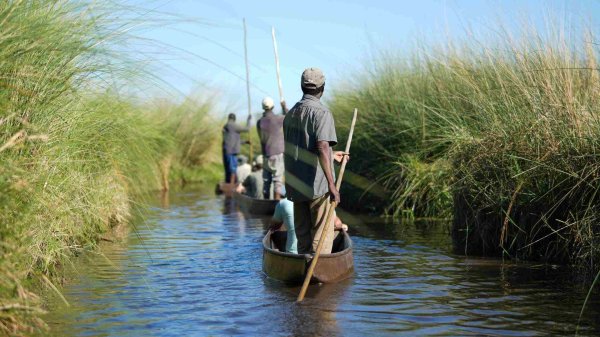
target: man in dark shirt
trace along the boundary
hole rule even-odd
[[[333,159],[341,160],[345,154],[340,152],[333,153],[331,147],[337,144],[337,139],[333,117],[330,111],[321,103],[320,99],[324,93],[325,79],[320,69],[316,68],[308,68],[303,73],[301,79],[301,87],[304,94],[302,98],[285,116],[283,128],[285,143],[284,152],[285,174],[285,185],[288,197],[294,204],[294,219],[298,241],[298,253],[303,254],[315,251],[322,231],[327,230],[327,240],[323,243],[322,254],[330,253],[332,248],[334,226],[333,222],[326,225],[326,211],[329,198],[339,203],[340,197],[334,182]]]
[[[240,133],[247,132],[250,130],[251,120],[251,115],[248,116],[246,128],[236,124],[236,115],[232,113],[228,115],[228,120],[222,130],[223,141],[222,145],[223,155],[223,162],[225,170],[225,182],[232,184],[236,184],[237,155],[240,151],[241,140]]]
[[[282,192],[284,167],[283,156],[284,148],[283,125],[284,117],[288,110],[284,101],[281,102],[282,110],[282,115],[275,115],[273,111],[274,103],[270,97],[265,97],[262,102],[262,106],[264,111],[263,116],[257,121],[257,129],[261,142],[262,153],[264,158],[263,167],[263,193],[264,199],[270,199],[271,184],[274,183],[274,199],[279,200]]]

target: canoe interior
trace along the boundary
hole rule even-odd
[[[234,198],[238,203],[242,210],[252,214],[265,215],[273,215],[277,204],[279,200],[261,199],[255,199],[245,195],[235,192],[233,194]]]
[[[294,254],[285,252],[285,245],[287,238],[287,231],[277,231],[272,233],[268,232],[263,241],[264,250],[263,259],[263,270],[270,277],[291,284],[297,284],[302,282],[313,255],[307,254]],[[352,241],[346,232],[336,232],[337,235],[334,240],[332,253],[320,255],[311,283],[331,283],[340,281],[349,277],[353,274],[354,268],[353,264]]]
[[[271,234],[271,241],[273,246],[272,247],[280,251],[284,252],[286,247],[287,239],[287,231],[276,231]],[[341,252],[348,246],[344,239],[348,236],[339,235],[340,232],[338,231],[333,243],[332,252],[333,253]],[[323,253],[319,259],[323,256],[327,256]]]

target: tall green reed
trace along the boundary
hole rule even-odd
[[[379,202],[388,213],[399,216],[409,211],[417,216],[450,215],[454,218],[453,232],[457,251],[466,253],[507,254],[512,257],[572,263],[596,270],[598,228],[595,224],[598,217],[598,174],[597,151],[600,139],[598,104],[600,88],[598,65],[598,49],[591,33],[559,32],[539,33],[530,29],[522,31],[518,40],[502,28],[492,39],[420,48],[411,57],[399,57],[391,53],[384,54],[364,70],[356,85],[336,92],[331,104],[342,127],[355,105],[362,113],[355,144],[350,169],[372,180],[377,180],[388,189],[388,199]]]
[[[102,233],[126,221],[131,211],[130,207],[145,191],[161,188],[161,162],[176,153],[177,162],[186,167],[204,159],[202,149],[211,149],[210,133],[203,138],[204,125],[210,104],[205,102],[188,104],[176,113],[163,115],[148,113],[150,108],[124,95],[122,88],[132,85],[136,78],[148,78],[148,74],[123,56],[122,49],[127,40],[128,23],[119,24],[120,9],[105,2],[46,0],[8,0],[0,6],[0,334],[26,334],[45,325],[38,319],[40,299],[29,290],[27,284],[41,279],[55,281],[60,279],[61,266],[83,250],[95,247]]]

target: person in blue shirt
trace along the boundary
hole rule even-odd
[[[280,228],[282,224],[286,226],[287,232],[287,237],[285,251],[291,253],[298,254],[297,245],[297,239],[295,230],[294,219],[294,207],[292,202],[286,198],[282,198],[276,206],[274,214],[272,220],[272,230]]]
[[[291,253],[298,254],[297,243],[298,243],[294,221],[294,207],[293,202],[284,197],[277,203],[271,223],[271,230],[275,231],[280,229],[282,225],[285,225],[287,232],[287,237],[285,251]],[[341,219],[335,215],[334,225],[335,223],[335,230],[342,230],[347,231],[348,229],[347,225],[342,223]],[[285,196],[285,189],[282,189],[283,196]]]

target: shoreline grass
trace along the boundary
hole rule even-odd
[[[62,266],[82,251],[95,248],[104,233],[126,222],[131,214],[131,204],[139,202],[147,191],[168,188],[169,172],[173,166],[187,175],[215,162],[209,155],[216,145],[210,112],[214,108],[210,101],[190,98],[183,103],[140,104],[118,91],[126,84],[146,76],[143,69],[122,67],[133,63],[122,59],[114,44],[124,44],[126,29],[115,21],[120,12],[118,8],[102,8],[103,3],[80,1],[17,1],[9,0],[0,6],[0,110],[0,335],[27,335],[46,326],[37,316],[41,311],[41,300],[32,290],[36,284],[49,286],[44,280],[60,283]]]
[[[455,250],[461,254],[481,254],[568,264],[595,276],[598,270],[600,228],[597,224],[600,214],[600,166],[597,161],[600,142],[600,72],[598,66],[599,49],[591,31],[552,31],[542,34],[527,27],[517,39],[500,26],[494,37],[483,42],[474,38],[464,43],[453,41],[444,46],[423,47],[409,57],[400,57],[391,53],[383,54],[361,73],[357,86],[336,91],[330,105],[342,130],[355,106],[361,113],[349,169],[371,181],[379,181],[386,189],[390,200],[380,201],[379,210],[397,217],[407,213],[417,216],[443,215],[453,217],[453,235]]]

